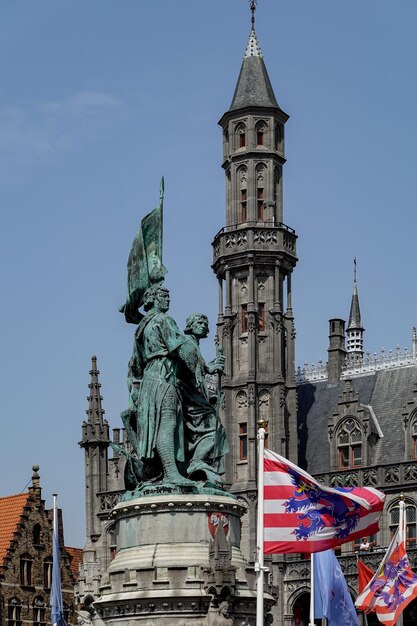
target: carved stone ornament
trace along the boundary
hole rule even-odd
[[[238,410],[239,409],[247,408],[248,404],[248,398],[246,392],[242,390],[237,393],[236,398],[236,402]]]

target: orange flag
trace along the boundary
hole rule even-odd
[[[357,561],[358,575],[358,587],[359,595],[364,590],[367,585],[375,575],[375,572],[365,565],[362,561],[358,559]]]

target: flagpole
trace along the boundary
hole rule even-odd
[[[405,501],[405,497],[403,493],[400,494],[399,511],[400,543],[403,543],[404,547],[406,546],[406,518]],[[396,626],[403,626],[403,610],[397,619]]]
[[[314,626],[314,553],[311,553],[310,558],[310,607],[309,622],[309,626]]]
[[[257,573],[257,592],[256,615],[256,626],[264,626],[264,453],[265,431],[267,424],[267,420],[259,419],[257,423],[258,427],[258,436],[257,434],[258,444],[258,509],[257,532],[257,560],[255,564],[255,570]]]

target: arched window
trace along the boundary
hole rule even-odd
[[[282,151],[282,129],[280,125],[276,123],[275,130],[275,150],[278,151]]]
[[[410,500],[405,500],[405,507],[404,511],[406,524],[406,548],[412,548],[416,547],[416,523],[417,519],[416,514],[416,506],[414,502]],[[389,519],[391,535],[392,537],[398,527],[400,515],[399,502],[398,502],[392,506],[389,511]]]
[[[276,166],[274,169],[274,181],[273,188],[274,210],[274,220],[277,219],[276,217],[278,213],[277,209],[279,205],[280,199],[279,187],[280,183],[280,172],[279,170]]]
[[[241,123],[236,126],[236,148],[239,149],[246,147],[246,128],[245,124]]]
[[[32,558],[29,554],[25,554],[21,556],[20,563],[20,582],[22,586],[32,586]]]
[[[239,214],[240,222],[247,222],[247,172],[246,167],[240,168],[238,173],[239,187]]]
[[[362,433],[356,421],[350,418],[343,422],[338,431],[337,442],[339,461],[339,469],[343,469],[360,467],[362,464]]]
[[[45,603],[42,597],[38,597],[34,599],[33,608],[33,626],[46,626],[46,610]]]
[[[264,220],[264,208],[265,196],[264,192],[265,180],[265,167],[262,165],[258,165],[256,169],[257,189],[257,220]]]
[[[33,528],[33,544],[37,546],[41,544],[41,528],[40,524],[35,524]]]
[[[255,128],[256,136],[256,146],[264,146],[265,144],[265,139],[267,127],[265,121],[261,121],[256,124]]]
[[[413,458],[417,460],[417,419],[415,419],[411,426],[411,432],[413,444],[412,450],[413,448]]]
[[[22,623],[21,618],[21,602],[16,598],[14,598],[9,601],[8,606],[7,614],[8,622],[8,626],[21,626]]]
[[[44,587],[48,589],[52,588],[51,587],[52,579],[52,559],[53,558],[49,557],[44,560],[43,575],[44,573]]]

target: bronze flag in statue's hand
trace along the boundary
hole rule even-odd
[[[162,284],[167,271],[162,262],[163,214],[164,180],[162,176],[160,188],[160,205],[143,218],[137,233],[132,244],[128,260],[128,271],[126,303],[120,307],[120,311],[124,313],[126,321],[137,325],[142,317],[138,310],[143,303],[143,297],[146,290],[152,285]]]

